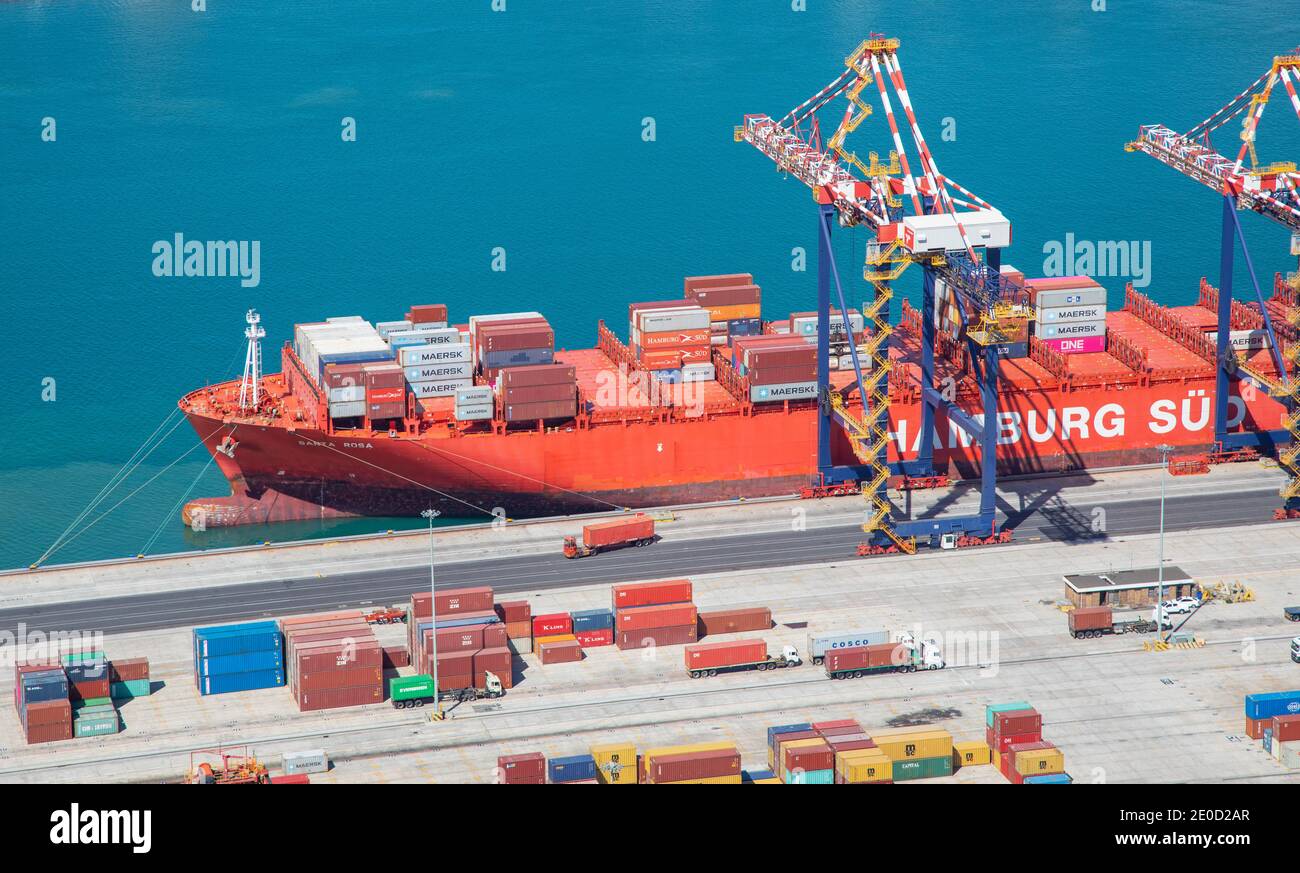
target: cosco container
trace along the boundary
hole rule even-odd
[[[1247,718],[1254,720],[1271,719],[1280,716],[1300,714],[1300,690],[1253,694],[1245,696],[1245,713]]]
[[[854,648],[891,642],[889,631],[884,629],[871,629],[813,636],[808,637],[807,651],[815,664],[820,665],[827,651],[835,649]]]

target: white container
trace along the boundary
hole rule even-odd
[[[376,322],[375,327],[381,337],[386,338],[393,332],[402,332],[412,330],[413,326],[411,322],[403,320],[403,321]]]
[[[418,398],[424,399],[438,397],[453,396],[458,388],[465,387],[471,383],[467,380],[452,380],[450,381],[409,383],[409,390]]]
[[[701,330],[709,330],[710,322],[709,311],[697,306],[687,306],[678,308],[643,310],[637,312],[635,326],[640,333],[650,333],[670,331]]]
[[[356,402],[334,403],[329,403],[329,414],[332,419],[339,419],[365,416],[367,403],[364,400]]]
[[[444,331],[449,330],[447,322],[443,321],[437,322],[423,322],[412,324],[412,330],[423,332],[436,331]]]
[[[405,367],[403,371],[405,379],[409,382],[452,381],[467,380],[471,379],[470,365],[467,361],[455,363],[432,363]]]
[[[814,398],[818,397],[818,382],[811,382],[791,383],[757,386],[751,386],[750,393],[751,402],[775,402]]]
[[[1104,321],[1106,316],[1106,304],[1089,305],[1057,307],[1039,307],[1036,311],[1036,321],[1040,324],[1070,322]]]
[[[816,337],[818,329],[818,317],[814,315],[795,318],[791,323],[791,332],[804,336]],[[836,314],[831,316],[829,321],[831,338],[846,336],[845,329],[845,321],[843,315]],[[855,310],[849,310],[849,319],[854,335],[862,332],[865,324],[863,316]]]
[[[493,416],[493,404],[464,405],[457,404],[454,410],[454,416],[456,420],[464,421],[481,420],[490,420]]]
[[[1255,351],[1270,348],[1267,330],[1236,330],[1229,333],[1229,344],[1235,351]],[[1206,333],[1207,338],[1213,343],[1217,343],[1217,330]]]
[[[329,772],[329,760],[325,750],[309,750],[311,751],[287,752],[282,755],[282,769],[286,775],[320,773]]]
[[[329,396],[328,400],[331,405],[361,401],[365,401],[365,385],[348,386],[329,389]]]
[[[1048,290],[1037,292],[1034,299],[1034,305],[1038,308],[1042,309],[1072,306],[1105,305],[1107,301],[1106,289],[1093,285],[1074,289]]]
[[[476,406],[484,404],[491,404],[493,400],[493,389],[489,386],[471,386],[458,389],[456,393],[456,402],[458,406]]]
[[[713,381],[716,377],[715,368],[713,364],[688,364],[681,367],[681,382],[702,382]]]
[[[398,350],[397,354],[398,362],[404,367],[440,364],[467,363],[470,359],[470,344],[455,344],[453,345],[425,345],[405,347]]]
[[[357,315],[347,316],[330,317],[326,319],[326,322],[330,324],[349,323],[365,323],[365,319],[361,316]]]
[[[1088,322],[1072,322],[1060,324],[1039,324],[1036,329],[1036,336],[1045,339],[1078,339],[1106,335],[1106,324],[1105,320]]]
[[[415,325],[411,331],[401,334],[406,337],[421,339],[427,344],[440,345],[458,344],[462,342],[462,337],[460,332],[454,328],[449,328],[444,326],[426,328],[421,325]]]

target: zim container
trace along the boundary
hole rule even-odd
[[[692,582],[686,579],[620,584],[611,588],[612,606],[616,609],[629,607],[688,602],[692,600]]]

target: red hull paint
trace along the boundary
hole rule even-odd
[[[418,437],[328,435],[314,428],[225,421],[187,408],[187,416],[232,485],[233,497],[195,501],[186,507],[187,523],[200,511],[209,526],[360,515],[414,516],[431,504],[449,516],[487,518],[495,509],[511,518],[681,504],[794,493],[815,475],[816,409],[806,406],[788,411],[716,415],[705,419],[649,423],[610,423],[540,432],[481,433],[449,437],[431,432]],[[1164,441],[1184,450],[1209,448],[1213,442],[1213,380],[1208,376],[1141,387],[1007,392],[1000,400],[999,470],[1003,475],[1078,470],[1157,461],[1156,446]],[[944,420],[937,424],[936,468],[964,478],[977,474],[978,451]],[[1231,406],[1233,430],[1263,430],[1279,428],[1283,407],[1263,395],[1245,403],[1234,395]],[[915,457],[920,416],[918,404],[894,402],[891,425],[896,436],[890,459]],[[832,454],[837,464],[856,464],[847,438],[836,428]],[[229,436],[236,443],[231,455],[217,450]]]

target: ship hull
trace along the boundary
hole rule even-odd
[[[186,413],[233,487],[231,497],[195,501],[186,506],[185,521],[197,527],[353,516],[413,516],[431,507],[448,516],[480,519],[536,517],[791,494],[810,482],[816,471],[816,410],[804,409],[718,416],[696,421],[615,424],[453,437],[391,438],[384,434],[328,435],[320,431],[224,421],[192,411]],[[999,419],[998,467],[1001,475],[1045,474],[1158,462],[1158,444],[1167,443],[1184,453],[1213,446],[1212,381],[1207,379],[1117,390],[1022,392],[1003,397]],[[935,469],[963,479],[978,474],[978,450],[968,436],[941,418],[935,428]],[[919,406],[896,402],[891,408],[891,459],[913,459],[921,448]],[[1279,427],[1283,407],[1265,396],[1246,401],[1234,395],[1230,404],[1231,429],[1267,430]],[[848,438],[836,428],[831,449],[836,464],[856,464]]]

